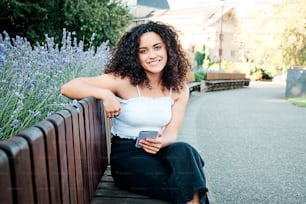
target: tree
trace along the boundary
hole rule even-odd
[[[114,45],[122,33],[129,25],[132,19],[132,18],[127,7],[122,5],[121,3],[115,0],[81,0],[77,1],[73,0],[66,0],[64,7],[65,13],[64,19],[65,17],[64,23],[68,30],[75,31],[78,39],[84,39],[85,44],[90,42],[90,38],[93,32],[96,34],[94,44],[108,40],[110,45]]]
[[[287,17],[288,20],[284,21],[281,23],[283,27],[283,31],[280,35],[281,40],[280,45],[282,52],[283,60],[285,64],[289,65],[289,67],[297,66],[301,65],[306,67],[306,6],[304,1],[300,0],[300,1],[287,0],[277,9],[277,14],[281,16],[285,14],[289,15]]]
[[[12,0],[0,0],[0,32],[5,30],[13,37],[17,35],[25,37],[31,42],[43,42],[45,39],[45,34],[47,34],[54,37],[55,42],[61,42],[61,35],[64,28],[74,33],[78,39],[83,40],[86,46],[89,47],[89,43],[94,43],[96,46],[101,44],[102,42],[109,41],[109,45],[114,45],[118,38],[131,22],[132,17],[127,6],[123,5],[117,0],[51,0],[47,1],[43,0],[36,0],[34,4],[32,1]],[[90,40],[93,34],[96,34],[93,42]]]
[[[63,24],[61,4],[60,0],[47,1],[43,0],[37,0],[33,3],[28,1],[8,0],[1,0],[0,9],[0,17],[1,21],[0,28],[0,32],[7,31],[12,37],[18,35],[26,38],[32,43],[37,41],[41,43],[45,39],[44,35],[48,34],[51,36],[56,36],[58,42],[60,39],[58,34],[63,32],[60,29]]]
[[[305,22],[306,18],[306,5],[303,0],[285,0],[280,4],[271,6],[271,7],[255,11],[257,12],[250,15],[247,22],[236,36],[236,42],[245,46],[242,55],[249,61],[259,64],[273,65],[276,67],[280,68],[284,66],[289,67],[301,65],[306,65],[305,57],[306,47],[306,26]]]

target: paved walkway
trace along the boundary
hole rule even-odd
[[[285,85],[268,82],[251,83],[249,87],[227,91],[192,93],[188,107],[183,127],[180,133],[180,139],[190,142],[200,151],[205,161],[205,170],[207,177],[211,203],[221,204],[226,203],[250,204],[254,203],[271,204],[293,204],[306,203],[306,108],[295,107],[287,102],[284,97],[285,93]]]

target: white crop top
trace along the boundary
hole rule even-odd
[[[140,131],[157,131],[161,132],[164,128],[170,121],[172,116],[172,106],[174,102],[171,96],[172,94],[172,89],[170,89],[170,94],[167,96],[156,98],[152,98],[144,96],[142,97],[138,86],[136,86],[138,94],[138,97],[133,98],[129,99],[124,99],[117,97],[121,105],[121,110],[119,116],[112,119],[112,124],[111,133],[122,138],[135,139],[137,138]]]

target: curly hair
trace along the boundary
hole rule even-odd
[[[135,26],[129,31],[124,34],[112,51],[112,57],[104,69],[104,73],[113,73],[117,76],[125,77],[129,77],[131,84],[136,85],[142,84],[150,86],[149,81],[144,70],[140,64],[138,56],[138,52],[141,35],[147,32],[154,32],[160,36],[166,47],[168,59],[162,75],[162,79],[161,84],[168,89],[172,88],[176,91],[182,89],[186,80],[186,76],[190,66],[178,38],[178,35],[176,31],[172,26],[159,22],[148,21],[149,22]]]

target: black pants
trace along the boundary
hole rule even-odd
[[[204,165],[204,161],[196,150],[189,144],[182,142],[176,142],[162,149],[155,155],[146,153],[143,149],[135,147],[135,140],[127,139],[122,139],[116,136],[112,137],[111,166],[112,175],[116,184],[125,189],[136,192],[140,194],[146,195],[175,203],[185,203],[193,199],[194,192],[199,192],[202,203],[208,203],[206,181],[203,169]]]

